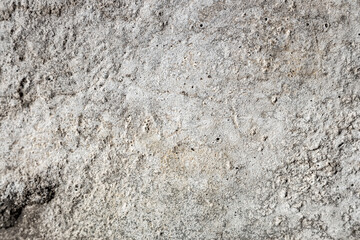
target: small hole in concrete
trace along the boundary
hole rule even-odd
[[[25,77],[21,80],[20,85],[21,86],[19,87],[24,88],[26,82],[26,78]]]

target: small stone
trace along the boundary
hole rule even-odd
[[[274,105],[276,103],[278,99],[277,96],[273,96],[271,97],[271,101]]]

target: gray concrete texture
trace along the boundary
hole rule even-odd
[[[0,0],[0,239],[211,239],[360,240],[360,0],[354,0],[147,0]]]

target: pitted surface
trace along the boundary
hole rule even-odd
[[[172,1],[82,0],[1,0],[0,8],[0,239],[290,239],[360,239],[360,21],[360,2],[335,0],[314,1],[300,0],[237,1],[233,0]]]

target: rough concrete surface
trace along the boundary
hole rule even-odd
[[[360,240],[360,0],[354,0],[136,0],[0,0],[0,239],[267,239],[304,240],[329,239]]]

